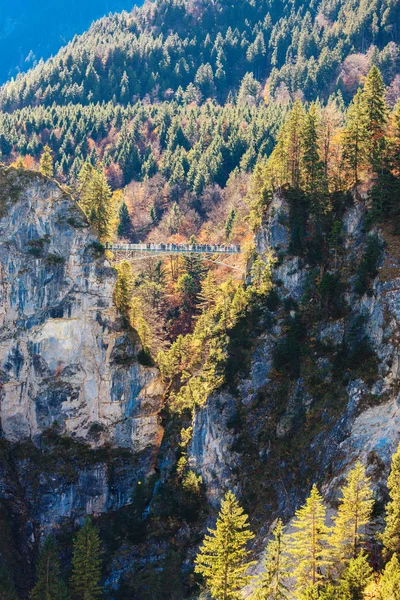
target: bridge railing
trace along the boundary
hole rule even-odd
[[[140,244],[106,243],[105,248],[114,251],[128,251],[144,253],[150,252],[151,253],[187,253],[226,254],[241,254],[241,249],[240,245],[236,245],[194,244],[160,244],[148,243]]]

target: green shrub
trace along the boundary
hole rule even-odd
[[[154,366],[154,361],[149,350],[147,348],[143,348],[138,352],[137,357],[137,359],[139,363],[143,366]]]
[[[46,236],[42,238],[39,238],[28,241],[27,245],[28,247],[28,253],[36,258],[38,258],[42,257],[45,250],[45,245],[49,243],[50,241],[48,236]]]
[[[61,256],[54,254],[50,253],[46,258],[46,262],[45,260],[47,266],[53,266],[60,265],[65,263],[65,258]]]
[[[87,248],[91,251],[92,251],[94,255],[100,256],[104,255],[105,251],[105,248],[103,244],[102,244],[98,241],[93,241],[92,243],[88,244]]]

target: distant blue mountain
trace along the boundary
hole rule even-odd
[[[45,59],[56,52],[76,35],[84,32],[90,25],[92,21],[112,12],[117,12],[123,10],[131,10],[135,4],[141,5],[144,0],[41,0],[37,3],[33,0],[0,0],[0,83],[33,66],[41,58]]]

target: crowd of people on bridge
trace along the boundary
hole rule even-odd
[[[197,253],[218,253],[239,254],[241,253],[241,249],[240,245],[231,244],[229,245],[203,244],[173,244],[175,243],[167,244],[144,243],[140,244],[124,244],[118,243],[114,244],[106,243],[106,249],[148,252],[159,252],[186,253],[190,252]]]

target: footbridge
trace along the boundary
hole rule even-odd
[[[231,244],[227,245],[205,244],[187,244],[181,243],[177,244],[171,243],[167,244],[161,243],[142,243],[138,244],[116,243],[105,243],[105,249],[111,251],[118,256],[133,261],[159,256],[172,256],[198,254],[203,255],[204,259],[236,270],[243,271],[241,268],[228,264],[216,260],[217,256],[238,255],[243,254],[240,245]]]
[[[210,255],[215,254],[241,254],[241,249],[240,245],[190,244],[158,244],[150,243],[138,244],[106,243],[105,247],[108,250],[120,252],[131,252],[145,255],[152,254],[206,254]]]

